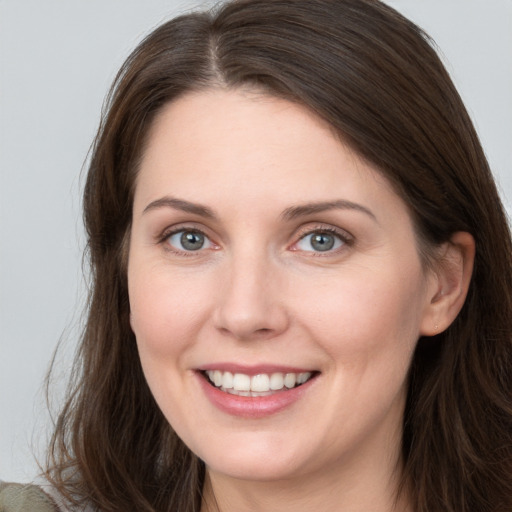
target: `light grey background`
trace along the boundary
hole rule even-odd
[[[23,481],[32,479],[38,471],[32,453],[42,453],[49,420],[41,384],[58,339],[63,339],[59,362],[62,375],[54,391],[54,401],[58,403],[76,339],[85,292],[81,268],[83,241],[80,207],[81,169],[98,123],[103,98],[118,68],[129,52],[152,27],[175,14],[213,2],[182,0],[0,0],[0,479]],[[501,186],[507,207],[512,199],[512,0],[387,0],[428,31],[434,38],[475,122],[491,164]]]

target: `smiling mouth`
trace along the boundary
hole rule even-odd
[[[304,384],[313,378],[318,372],[285,373],[277,372],[269,374],[263,373],[251,376],[243,373],[232,373],[227,371],[213,370],[209,370],[201,372],[210,384],[220,390],[227,393],[239,396],[251,397],[266,396],[296,388]]]

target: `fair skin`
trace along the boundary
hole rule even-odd
[[[323,122],[300,106],[251,91],[214,90],[188,94],[163,108],[151,129],[136,184],[129,253],[128,276],[132,328],[136,336],[143,370],[155,399],[169,422],[188,447],[206,463],[207,474],[203,512],[215,501],[222,512],[299,511],[389,512],[410,510],[405,496],[393,507],[400,470],[400,440],[408,369],[418,337],[446,329],[462,305],[471,273],[471,240],[461,233],[439,251],[445,262],[437,271],[427,271],[418,254],[416,237],[409,210],[382,175],[358,158]],[[282,383],[288,372],[293,382],[288,387]],[[269,389],[271,379],[277,379],[276,390]],[[247,381],[254,395],[244,391]],[[229,388],[235,374],[239,380]]]

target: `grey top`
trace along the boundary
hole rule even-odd
[[[0,482],[0,512],[59,512],[59,509],[53,499],[38,486],[31,484],[21,484]]]

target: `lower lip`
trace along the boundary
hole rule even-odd
[[[196,372],[203,390],[212,404],[222,411],[231,415],[247,418],[262,418],[276,413],[290,406],[299,400],[308,390],[316,377],[312,378],[305,383],[297,387],[288,390],[280,391],[270,395],[253,397],[239,396],[222,391],[209,383],[202,373]]]

